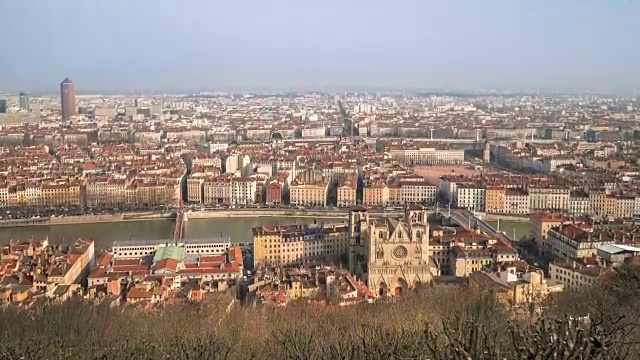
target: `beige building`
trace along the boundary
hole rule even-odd
[[[43,184],[41,189],[42,195],[42,204],[46,206],[82,205],[81,189],[81,185],[79,182],[65,183]]]
[[[208,205],[221,204],[231,204],[231,190],[230,179],[226,176],[218,176],[220,177],[212,178],[208,179],[203,182],[203,200],[204,204]]]
[[[561,211],[563,212],[568,211],[569,207],[570,189],[568,187],[554,186],[550,186],[532,185],[524,189],[528,191],[530,198],[531,211]]]
[[[615,198],[615,206],[614,217],[619,218],[633,218],[635,211],[635,197],[623,196],[619,196]]]
[[[568,220],[567,218],[561,215],[541,212],[539,213],[534,213],[530,215],[530,224],[529,237],[533,239],[540,250],[545,251],[549,251],[548,240],[548,232],[551,228],[556,227]]]
[[[203,191],[203,185],[205,180],[204,177],[192,177],[187,179],[187,199],[189,203],[194,203],[199,204],[203,203],[204,198]]]
[[[346,181],[337,187],[337,207],[350,207],[356,205],[356,194],[357,182],[355,183],[351,181]]]
[[[170,206],[177,204],[179,197],[179,192],[180,190],[178,181],[167,181],[165,182],[153,180],[148,182],[135,181],[133,185],[135,186],[135,203],[145,207],[153,207],[161,205]]]
[[[393,182],[388,184],[387,183],[388,195],[388,201],[386,205],[393,206],[398,206],[404,204],[403,197],[402,187],[401,187],[400,183],[397,183]]]
[[[469,281],[470,287],[477,291],[486,291],[495,295],[499,300],[508,305],[515,308],[522,308],[528,311],[540,311],[542,304],[548,295],[552,293],[563,291],[564,287],[560,284],[552,279],[548,280],[544,278],[544,273],[539,269],[529,266],[523,262],[518,261],[509,263],[500,264],[497,269],[475,272],[469,276]]]
[[[595,213],[605,215],[605,200],[607,195],[605,189],[590,189],[588,193],[590,206],[590,213]]]
[[[301,265],[309,261],[338,261],[347,257],[349,241],[348,225],[344,224],[312,224],[307,225],[267,226],[253,228],[254,250],[254,262],[256,266],[263,265]]]
[[[324,207],[326,206],[328,189],[328,183],[324,182],[308,183],[301,183],[294,181],[289,185],[290,204],[293,206],[304,206],[315,207],[319,206]]]
[[[126,198],[125,194],[126,182],[124,179],[114,179],[104,177],[106,178],[91,178],[87,179],[85,187],[86,187],[86,205],[90,207],[113,206],[123,206],[126,202]]]
[[[363,194],[362,205],[368,207],[383,207],[387,205],[389,201],[389,188],[384,183],[380,182],[379,183],[369,184],[365,184],[363,187]]]
[[[460,227],[454,228],[437,226],[432,229],[429,246],[431,255],[437,270],[433,275],[465,277],[474,272],[499,263],[510,261],[518,260],[517,252],[511,245],[499,240],[491,238],[481,232],[479,228],[472,229]]]

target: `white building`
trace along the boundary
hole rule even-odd
[[[176,244],[173,240],[120,240],[114,241],[111,251],[113,252],[115,258],[139,258],[143,256],[154,256],[157,250],[163,247],[167,247],[176,245],[184,250],[184,254],[218,255],[223,254],[232,246],[229,238],[210,238],[208,239],[196,239],[180,242]]]
[[[550,279],[564,285],[566,289],[573,290],[577,290],[592,286],[602,272],[603,268],[597,265],[589,266],[579,265],[572,263],[549,263],[549,271]]]
[[[401,185],[401,194],[403,203],[421,203],[425,202],[430,204],[436,200],[437,194],[437,187],[426,181],[402,181],[400,185]]]
[[[464,149],[447,149],[425,148],[420,149],[402,150],[391,150],[389,154],[395,160],[407,165],[434,165],[459,164],[464,162]]]
[[[256,187],[257,189],[256,179],[250,178],[240,177],[242,178],[233,178],[230,183],[231,189],[231,199],[230,197],[231,204],[239,204],[243,205],[254,204],[256,200]]]
[[[458,185],[457,190],[457,200],[456,204],[458,208],[468,209],[474,211],[485,212],[485,203],[486,191],[484,187],[478,186],[462,185]]]
[[[225,173],[235,173],[239,168],[240,170],[239,155],[237,154],[230,154],[225,161]]]
[[[304,128],[302,130],[302,137],[303,139],[312,138],[320,138],[325,137],[326,131],[324,126],[320,126],[322,127]]]
[[[522,189],[505,189],[505,196],[504,213],[509,214],[529,214],[530,210],[530,198],[528,193]]]

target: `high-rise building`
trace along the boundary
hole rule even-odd
[[[30,110],[30,104],[29,95],[27,92],[23,91],[19,93],[19,105],[21,109],[28,111]]]
[[[0,99],[0,113],[6,113],[7,105],[7,104],[6,100],[2,99]]]
[[[69,78],[65,78],[60,85],[61,91],[62,118],[64,120],[68,120],[72,116],[76,114],[75,86],[73,82]]]

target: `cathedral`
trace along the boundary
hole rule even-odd
[[[350,270],[365,279],[370,290],[381,296],[400,296],[405,291],[410,290],[421,284],[428,285],[431,281],[432,275],[435,271],[435,264],[430,260],[429,245],[429,227],[427,219],[427,211],[422,206],[411,205],[406,208],[404,217],[386,217],[370,219],[367,209],[362,207],[355,207],[350,212],[349,221],[350,243]]]

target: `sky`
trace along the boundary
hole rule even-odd
[[[0,91],[54,92],[66,76],[75,82],[78,93],[153,91],[158,92],[185,91],[344,90],[401,89],[514,90],[640,92],[640,1],[636,0],[330,0],[237,0],[233,1],[199,0],[0,0]]]

